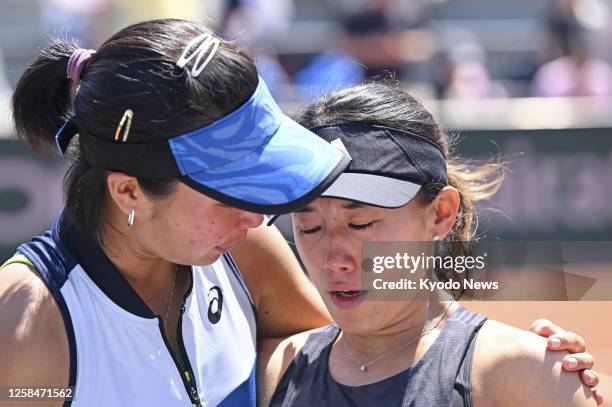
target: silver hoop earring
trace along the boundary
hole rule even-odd
[[[136,210],[132,209],[128,217],[128,226],[131,227],[133,226],[135,218],[135,211]]]

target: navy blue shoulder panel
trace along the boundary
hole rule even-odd
[[[76,261],[66,248],[60,239],[58,231],[59,226],[64,215],[62,213],[54,223],[51,229],[47,231],[40,236],[35,237],[30,241],[19,246],[17,251],[27,257],[35,267],[55,300],[60,310],[66,330],[69,344],[70,358],[69,386],[76,386],[77,363],[76,354],[76,342],[72,323],[69,311],[60,290],[66,281],[70,272],[77,265]],[[65,401],[64,407],[70,406],[72,401]]]
[[[30,241],[19,246],[17,250],[26,256],[31,261],[38,271],[55,298],[60,296],[60,289],[68,278],[68,274],[77,264],[76,260],[69,253],[59,238],[58,229],[59,222],[62,215],[53,224],[52,229],[39,236],[35,237]]]

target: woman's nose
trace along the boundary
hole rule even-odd
[[[347,237],[343,236],[334,235],[329,237],[329,245],[325,260],[324,269],[329,272],[342,272],[346,273],[355,271],[356,265],[354,252],[351,248],[351,243]]]
[[[246,230],[251,228],[255,228],[261,225],[264,219],[264,215],[245,211],[241,211],[240,218],[238,224],[239,228]]]

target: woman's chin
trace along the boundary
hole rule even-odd
[[[198,266],[205,266],[210,265],[217,261],[223,254],[222,252],[215,250],[211,250],[205,254],[197,257],[193,259],[194,260],[190,262],[191,265]]]
[[[376,331],[379,327],[380,315],[376,313],[370,312],[364,307],[358,307],[358,309],[353,309],[349,310],[335,308],[337,307],[327,307],[335,323],[344,331],[359,334],[366,334]]]
[[[345,318],[338,320],[334,319],[337,325],[345,332],[357,335],[366,335],[371,334],[377,332],[379,328],[377,324],[373,323],[371,320],[362,318],[352,319]]]

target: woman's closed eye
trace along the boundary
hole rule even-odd
[[[349,223],[349,228],[356,230],[366,230],[370,228],[374,225],[375,221],[374,221],[367,223],[363,224],[359,224]]]
[[[299,233],[304,235],[311,234],[318,232],[321,228],[320,226],[316,226],[318,227],[308,228],[300,228],[298,231]]]
[[[371,221],[373,222],[365,223],[366,224],[349,223],[348,226],[350,229],[360,231],[364,231],[369,229],[374,225],[375,221]],[[299,227],[298,232],[303,235],[313,234],[321,230],[321,226],[315,226],[317,227],[307,228],[300,228]]]

